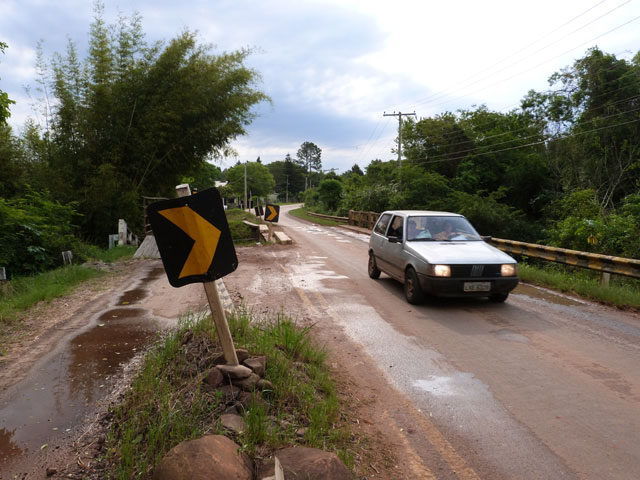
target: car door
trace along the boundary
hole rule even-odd
[[[404,225],[404,217],[396,214],[392,219],[389,226],[385,240],[381,246],[381,258],[384,270],[391,276],[401,281],[403,280],[403,247]]]

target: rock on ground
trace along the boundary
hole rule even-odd
[[[153,480],[209,480],[216,479],[253,480],[252,464],[246,454],[239,452],[240,447],[227,437],[218,435],[209,435],[198,439],[180,443],[168,452],[154,471]]]
[[[314,448],[298,447],[292,447],[277,451],[274,455],[278,458],[285,474],[285,480],[352,480],[352,476],[349,470],[335,454]],[[262,467],[257,478],[264,479],[274,476],[274,462]]]

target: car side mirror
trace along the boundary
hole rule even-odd
[[[492,240],[492,236],[482,236],[481,239],[487,243],[490,243]]]
[[[401,238],[396,236],[390,236],[389,238],[388,236],[388,241],[391,243],[401,243]]]

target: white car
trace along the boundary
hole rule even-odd
[[[510,256],[485,242],[464,216],[447,212],[419,211],[384,211],[373,229],[369,242],[368,275],[376,280],[382,272],[403,283],[405,295],[410,304],[420,303],[426,294],[441,296],[484,296],[495,302],[504,302],[518,283],[517,262]]]

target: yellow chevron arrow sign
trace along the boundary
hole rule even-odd
[[[200,215],[193,210],[188,206],[179,207],[163,210],[159,210],[158,213],[180,228],[195,242],[183,266],[178,278],[181,278],[193,275],[202,275],[208,272],[218,245],[221,231]]]
[[[280,206],[267,204],[265,207],[266,207],[265,214],[265,218],[264,216],[265,221],[276,222],[278,221],[279,213],[279,207]]]

